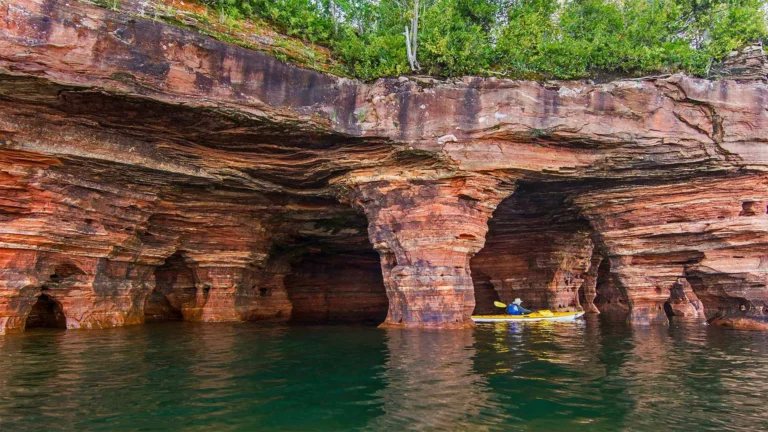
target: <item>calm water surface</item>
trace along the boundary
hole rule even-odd
[[[267,327],[256,325],[169,323],[96,331],[39,331],[0,337],[0,430],[42,430],[113,431],[170,429],[179,430],[314,431],[487,430],[630,431],[681,430],[768,430],[768,334],[719,329],[696,323],[674,323],[668,327],[634,328],[593,319],[585,322],[484,325],[473,331],[403,331],[361,327]]]

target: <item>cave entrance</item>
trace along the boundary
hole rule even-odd
[[[144,310],[145,321],[152,321],[183,320],[183,315],[181,310],[183,305],[195,302],[196,296],[195,276],[193,270],[187,265],[181,252],[177,252],[166,260],[165,263],[155,269],[155,288],[150,292],[145,301]]]
[[[595,290],[596,294],[594,301],[594,305],[601,314],[619,319],[625,319],[629,312],[629,303],[625,294],[616,281],[611,268],[611,259],[605,256],[600,263],[597,272],[597,277]]]
[[[373,250],[359,250],[335,251],[326,249],[321,252],[309,252],[292,261],[290,273],[285,277],[285,286],[293,308],[291,320],[298,323],[361,323],[375,325],[381,324],[386,318],[388,310],[388,300],[383,280],[379,255]]]
[[[668,300],[664,303],[663,307],[665,313],[668,318],[672,318],[676,315],[669,300]]]
[[[352,323],[377,325],[383,323],[388,313],[389,302],[382,274],[380,255],[373,249],[368,237],[368,222],[365,215],[353,209],[338,210],[333,218],[315,221],[311,232],[280,245],[270,254],[278,261],[286,261],[282,282],[292,308],[290,322],[303,324],[314,323],[330,324],[337,323]],[[270,295],[269,290],[264,295]]]
[[[26,329],[37,328],[43,328],[66,329],[66,320],[61,303],[55,300],[50,296],[46,294],[40,294],[27,317],[25,327]]]
[[[572,311],[582,310],[578,292],[591,266],[594,246],[591,225],[569,205],[568,199],[573,193],[572,187],[564,183],[529,182],[520,184],[514,194],[502,201],[489,221],[485,247],[471,259],[470,265],[475,289],[475,314],[497,313],[502,310],[493,305],[493,301],[498,300],[507,304],[520,297],[526,308]]]
[[[173,306],[167,296],[162,294],[155,289],[150,292],[145,301],[144,312],[145,321],[174,321],[183,320],[183,315],[180,309]]]

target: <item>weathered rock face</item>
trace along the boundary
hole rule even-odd
[[[365,209],[369,222],[369,235],[374,247],[381,255],[381,268],[389,300],[389,311],[386,322],[389,326],[408,325],[451,327],[463,327],[471,324],[470,316],[475,306],[469,259],[482,248],[487,228],[487,221],[498,202],[511,191],[501,185],[499,179],[450,177],[446,179],[434,178],[425,173],[410,173],[407,181],[363,175],[352,180],[355,185],[353,201]],[[425,180],[418,175],[428,175]]]
[[[476,287],[491,285],[500,300],[505,303],[510,303],[516,298],[521,298],[525,307],[566,311],[581,310],[578,291],[585,282],[591,266],[594,245],[591,239],[592,231],[589,224],[571,209],[565,201],[567,195],[548,184],[522,184],[513,195],[507,199],[497,208],[491,221],[485,247],[471,261],[472,273]],[[493,305],[486,302],[485,310],[493,311]]]
[[[590,268],[589,275],[594,275],[594,298],[590,306],[587,297],[587,292],[591,298],[593,292],[591,287],[593,282],[589,277],[584,279],[591,284],[584,287],[585,297],[585,311],[587,308],[592,312],[608,314],[616,318],[627,319],[630,309],[630,305],[625,288],[621,287],[617,281],[617,272],[612,270],[612,259],[598,254],[593,254],[593,265],[597,265],[596,271],[594,266]],[[617,256],[614,260],[619,259]]]
[[[586,193],[574,200],[593,223],[610,254],[619,258],[611,260],[611,271],[629,300],[632,310],[631,320],[664,321],[664,304],[668,299],[676,314],[699,314],[702,304],[709,317],[734,316],[750,316],[761,320],[765,304],[766,280],[764,246],[768,227],[766,209],[767,179],[765,175],[752,174],[721,178],[701,178],[655,185],[627,186]]]
[[[716,65],[713,69],[713,74],[717,76],[732,79],[749,81],[754,80],[764,80],[768,79],[768,59],[762,45],[751,45],[737,51],[731,52],[720,65]]]
[[[540,83],[474,78],[446,82],[423,78],[357,82],[286,65],[262,53],[220,42],[181,28],[83,3],[52,0],[0,0],[0,332],[22,331],[26,326],[97,328],[140,323],[147,319],[228,320],[383,320],[391,326],[465,327],[473,310],[493,312],[492,301],[521,297],[529,306],[618,314],[635,323],[665,323],[668,315],[701,316],[726,325],[760,327],[767,321],[768,193],[766,137],[768,88],[761,80],[710,81],[675,75],[597,85],[583,82]],[[136,11],[133,1],[123,0],[121,9]]]

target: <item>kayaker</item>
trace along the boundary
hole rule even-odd
[[[531,313],[532,311],[522,307],[521,305],[522,301],[520,298],[516,298],[512,303],[507,306],[506,313],[510,315],[523,315]]]

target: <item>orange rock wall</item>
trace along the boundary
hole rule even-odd
[[[380,317],[384,306],[380,282],[387,297],[385,325],[412,327],[468,327],[474,307],[490,311],[492,300],[521,297],[531,306],[625,315],[634,324],[666,323],[669,315],[704,316],[716,323],[757,328],[766,322],[767,151],[765,146],[768,88],[763,80],[705,80],[676,75],[610,82],[532,82],[472,77],[442,81],[421,76],[362,83],[291,66],[267,55],[141,16],[139,1],[122,0],[119,13],[82,2],[55,0],[0,0],[0,332],[21,331],[41,295],[60,305],[68,328],[97,328],[140,323],[146,319],[175,317],[206,321],[276,319],[324,314],[328,317]]]
[[[590,269],[594,245],[591,239],[592,231],[590,225],[570,208],[566,200],[567,195],[543,184],[527,184],[519,187],[513,196],[503,201],[494,213],[490,222],[485,247],[471,259],[472,274],[476,286],[487,280],[503,303],[510,303],[520,297],[525,308],[565,311],[582,310],[578,291],[584,283]],[[486,311],[492,306],[484,305]]]
[[[501,180],[485,178],[453,178],[442,180],[381,181],[375,177],[361,176],[351,199],[365,211],[369,221],[369,238],[381,256],[381,268],[389,301],[389,311],[385,324],[389,326],[452,327],[463,327],[471,325],[470,317],[475,307],[474,291],[470,267],[470,258],[482,248],[487,230],[487,221],[498,202],[512,191],[502,185]]]
[[[649,186],[630,186],[590,192],[574,200],[600,234],[611,260],[611,271],[619,287],[629,300],[632,322],[665,322],[664,304],[672,295],[674,305],[680,305],[680,314],[692,314],[698,309],[700,299],[707,316],[712,319],[722,316],[750,316],[762,321],[768,277],[768,271],[763,264],[768,222],[766,211],[768,179],[763,175],[740,175],[726,178],[700,178]]]
[[[308,256],[293,264],[285,282],[289,299],[293,305],[292,320],[296,322],[313,323],[344,322],[365,322],[380,325],[386,318],[388,307],[388,301],[381,274],[378,254],[370,251],[347,254]]]

